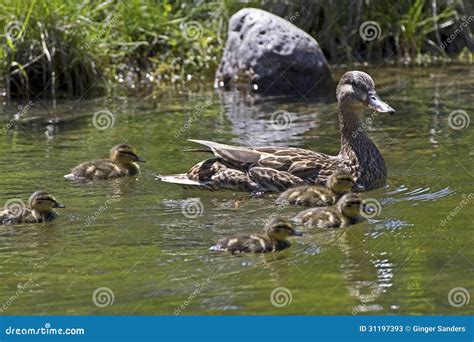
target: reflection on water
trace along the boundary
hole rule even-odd
[[[182,152],[194,145],[185,139],[210,139],[221,142],[248,145],[291,145],[334,154],[339,151],[337,108],[334,103],[310,103],[294,100],[250,98],[239,93],[165,93],[154,99],[97,100],[60,103],[53,109],[40,101],[9,129],[0,135],[1,203],[13,198],[27,199],[32,192],[41,188],[48,190],[68,206],[57,221],[39,225],[6,226],[0,228],[0,307],[8,301],[7,314],[283,314],[472,314],[472,302],[459,308],[449,305],[448,292],[455,287],[469,288],[473,273],[472,212],[468,194],[472,193],[474,135],[471,126],[461,130],[450,129],[447,119],[452,110],[467,110],[473,99],[472,68],[455,67],[443,69],[382,69],[373,71],[381,96],[398,110],[395,116],[379,115],[367,129],[383,153],[389,170],[388,186],[365,194],[381,202],[382,209],[379,215],[349,229],[327,230],[300,228],[306,235],[294,240],[292,247],[277,254],[236,256],[209,252],[208,248],[216,241],[229,234],[258,232],[271,214],[294,217],[301,208],[276,206],[274,195],[252,200],[248,195],[229,191],[215,192],[187,189],[156,182],[153,175],[185,171],[206,155]],[[107,157],[110,147],[124,141],[131,142],[147,160],[140,177],[93,183],[69,182],[62,177],[81,161]],[[92,300],[93,292],[100,287],[109,287],[115,298],[113,305],[98,308]],[[114,116],[114,125],[104,130],[97,130],[92,123],[93,113],[108,109]],[[273,306],[270,297],[273,289],[283,287],[289,291],[288,303],[283,307]],[[2,123],[7,124],[17,111],[16,107],[6,107],[0,117]],[[20,285],[26,289],[11,301]],[[193,210],[185,209],[193,202]]]

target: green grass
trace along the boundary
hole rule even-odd
[[[304,7],[297,1],[288,4],[265,1],[240,2],[227,0],[199,1],[131,0],[127,1],[59,0],[0,0],[0,83],[9,98],[54,97],[91,97],[116,91],[126,94],[149,92],[163,85],[174,84],[181,87],[191,80],[209,80],[218,64],[225,42],[228,18],[239,9],[246,6],[260,7],[287,18],[316,37],[326,55],[331,63],[396,61],[418,63],[434,62],[441,59],[448,60],[448,52],[472,59],[472,54],[467,51],[461,35],[445,51],[438,46],[457,28],[469,10],[461,0],[369,1],[357,2],[347,11],[348,2],[304,1]],[[360,24],[370,20],[377,21],[381,30],[379,39],[368,42],[363,40],[359,33]]]
[[[0,25],[6,29],[0,51],[2,78],[7,85],[8,96],[15,97],[40,96],[92,96],[110,91],[114,84],[126,83],[133,86],[151,83],[155,84],[183,82],[191,75],[206,75],[218,64],[225,22],[219,14],[220,5],[216,2],[208,2],[198,7],[183,2],[173,5],[165,1],[138,0],[124,1],[105,1],[17,0],[13,1],[0,0]]]

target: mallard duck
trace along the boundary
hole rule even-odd
[[[58,203],[52,195],[43,191],[37,191],[30,196],[28,200],[28,204],[26,207],[19,204],[20,203],[13,204],[0,213],[0,223],[5,224],[32,223],[36,223],[55,220],[59,215],[52,208],[65,208],[65,206]]]
[[[158,180],[189,186],[197,186],[210,189],[229,189],[253,192],[280,192],[292,187],[308,184],[324,184],[329,176],[339,170],[347,172],[355,177],[358,190],[366,190],[382,187],[385,183],[387,171],[384,160],[380,152],[364,131],[363,114],[364,107],[368,107],[378,112],[394,114],[395,110],[381,100],[375,90],[374,82],[368,74],[360,71],[350,71],[343,75],[337,87],[337,95],[341,136],[341,147],[338,155],[332,156],[298,148],[270,147],[244,147],[232,146],[204,140],[189,140],[207,147],[193,150],[213,153],[216,157],[199,163],[191,168],[187,173],[164,176],[158,176]]]
[[[337,172],[328,177],[326,187],[318,185],[302,186],[288,189],[280,195],[276,201],[277,204],[294,204],[309,207],[322,207],[334,205],[337,200],[343,195],[351,191],[355,184],[354,177],[348,173],[342,172]]]
[[[302,234],[294,229],[287,219],[277,218],[267,224],[264,229],[264,234],[260,235],[254,234],[250,235],[240,234],[225,238],[220,241],[215,245],[210,248],[210,250],[217,251],[228,251],[232,253],[262,253],[278,251],[288,248],[291,244],[287,237],[294,236],[302,236]]]
[[[361,195],[354,193],[349,193],[342,196],[337,202],[336,206],[324,208],[314,208],[308,209],[300,213],[296,216],[296,220],[307,226],[322,228],[336,228],[349,226],[357,223],[363,220],[364,218],[361,214],[363,203],[363,198]]]
[[[109,179],[126,176],[130,176],[139,175],[140,169],[137,162],[145,162],[145,160],[139,157],[133,147],[127,144],[120,144],[110,149],[110,159],[102,159],[85,162],[77,166],[71,170],[71,173],[64,176],[65,178],[70,179],[98,180]]]

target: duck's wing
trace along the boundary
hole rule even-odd
[[[275,192],[279,192],[295,186],[303,185],[306,184],[304,180],[285,171],[280,171],[272,168],[260,167],[253,167],[248,172],[250,179],[254,182],[259,185],[259,188],[265,191]]]
[[[197,140],[189,139],[189,141],[197,143],[208,147],[213,154],[218,157],[224,161],[236,166],[245,167],[254,164],[260,160],[265,153],[255,150],[255,149],[229,145],[203,140]]]
[[[193,166],[187,173],[164,176],[157,176],[157,179],[165,182],[179,184],[185,187],[199,187],[210,190],[227,189],[249,192],[253,192],[259,188],[249,177],[247,173],[236,168],[226,166],[220,161],[222,160],[216,158],[203,161]]]

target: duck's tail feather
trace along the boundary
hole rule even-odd
[[[69,173],[71,174],[67,174],[63,176],[65,179],[71,180],[75,180],[76,178],[73,173]]]
[[[165,175],[167,176],[160,175],[156,176],[157,180],[169,183],[178,184],[184,187],[197,187],[204,188],[210,190],[217,190],[216,186],[213,185],[208,182],[202,182],[194,180],[189,179],[185,173],[181,173],[183,174]]]
[[[184,149],[181,151],[186,152],[200,152],[209,153],[213,153],[213,151],[209,148],[191,148],[193,149],[189,148],[191,149]]]

